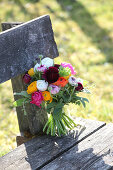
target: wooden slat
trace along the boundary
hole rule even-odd
[[[21,25],[0,33],[0,83],[7,81],[9,79],[27,71],[27,70],[31,68],[38,57],[39,54],[41,54],[45,57],[47,57],[54,58],[58,56],[58,52],[55,41],[54,40],[53,31],[52,29],[50,17],[46,15],[30,21]]]
[[[113,169],[113,124],[109,124],[104,127],[81,142],[77,145],[73,147],[73,148],[66,152],[62,155],[44,167],[43,166],[42,170],[54,170],[58,169],[73,170],[109,170]]]
[[[23,107],[16,107],[16,110],[18,119],[19,129],[21,134],[25,134],[26,131],[29,132],[34,135],[35,134],[37,134],[42,133],[43,129],[43,127],[47,121],[48,119],[47,112],[43,109],[39,109],[37,106],[29,104],[25,105],[25,110],[26,108],[27,115],[24,114],[24,112]],[[17,76],[16,77],[11,79],[13,91],[13,93],[17,92],[26,91],[26,84],[23,82],[22,78],[24,74]],[[4,31],[8,29],[10,29],[23,23],[12,22],[10,23],[2,23],[2,30]],[[20,96],[15,95],[14,97],[15,101],[22,97]]]
[[[100,128],[102,128],[105,124],[106,123],[90,120],[81,120],[81,122],[84,122],[86,127],[86,128],[83,132],[83,129],[78,130],[77,128],[72,134],[72,132],[67,136],[59,138],[60,137],[54,137],[44,136],[35,138],[28,142],[20,146],[13,151],[4,156],[0,158],[0,170],[2,170],[6,168],[8,170],[18,170],[22,169],[27,170],[31,169],[34,170],[38,168],[39,169],[53,160],[63,153],[68,150],[87,137],[96,131]],[[73,136],[76,134],[76,137]]]

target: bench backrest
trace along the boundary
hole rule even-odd
[[[12,82],[13,92],[20,92],[23,90],[25,90],[25,86],[22,80],[22,73],[24,73],[32,67],[33,67],[34,61],[38,60],[38,55],[40,54],[46,57],[54,58],[58,56],[58,52],[56,44],[54,40],[54,36],[51,23],[50,17],[47,15],[40,17],[25,23],[3,23],[2,26],[2,30],[5,31],[0,33],[0,83],[4,82],[10,79],[11,79]],[[39,108],[35,106],[28,103],[25,107],[27,114],[28,115],[24,115],[22,107],[20,107],[16,108],[20,132],[30,131],[32,134],[36,134],[42,131],[44,125],[47,120],[47,113],[43,110],[37,109]],[[20,97],[18,96],[14,96],[14,99],[16,100]]]
[[[41,54],[45,57],[49,57],[54,58],[58,56],[58,53],[56,45],[53,34],[50,18],[47,14],[46,16],[41,17],[20,25],[4,32],[0,33],[0,83],[4,82],[11,78],[23,73],[32,67],[35,60],[38,59],[38,55]]]

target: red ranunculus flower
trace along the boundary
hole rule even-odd
[[[64,77],[59,77],[59,78],[54,84],[53,82],[54,85],[63,87],[68,83],[68,79],[67,81]]]
[[[44,71],[43,76],[43,77],[49,84],[53,83],[57,81],[59,77],[59,73],[58,68],[54,67],[49,67],[48,69]]]
[[[23,77],[23,79],[24,83],[28,84],[31,80],[31,78],[29,74],[25,74]]]
[[[79,82],[77,87],[74,89],[77,91],[81,91],[83,89],[83,85]]]

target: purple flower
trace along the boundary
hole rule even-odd
[[[56,64],[53,66],[59,69],[60,65],[58,64]]]
[[[58,68],[54,67],[49,67],[49,68],[45,70],[43,74],[43,78],[50,84],[56,82],[57,81],[59,77],[59,73]]]
[[[31,78],[29,74],[25,74],[23,77],[23,79],[24,83],[28,84],[31,80]]]
[[[78,85],[75,89],[76,91],[80,91],[83,90],[83,85],[79,82],[78,81]]]
[[[72,75],[76,74],[76,70],[75,72],[74,69],[70,63],[61,63],[62,68],[63,67],[67,67],[70,68],[71,72]]]
[[[48,88],[51,94],[57,94],[60,90],[61,88],[55,85],[51,85],[53,84],[49,85],[49,88]]]

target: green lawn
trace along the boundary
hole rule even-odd
[[[105,1],[107,0],[76,0],[78,1],[70,0],[11,0],[0,0],[0,22],[13,21],[19,21],[23,22],[34,18],[42,15],[49,14],[51,18],[53,26],[54,33],[58,48],[59,52],[59,57],[55,59],[57,63],[62,61],[69,62],[74,66],[78,76],[89,81],[90,87],[92,94],[90,95],[86,95],[91,102],[87,105],[86,109],[71,104],[67,109],[67,111],[76,116],[109,122],[113,122],[113,82],[113,31],[113,1],[111,0]],[[15,136],[19,132],[18,127],[16,113],[13,107],[13,96],[10,81],[9,81],[0,85],[0,156],[8,152],[16,147]]]

